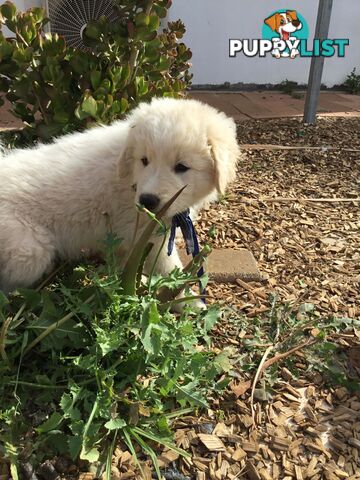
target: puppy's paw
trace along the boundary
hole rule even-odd
[[[188,298],[182,302],[178,302],[174,304],[172,310],[177,313],[182,313],[184,309],[185,305],[191,306],[190,307],[194,310],[205,310],[207,309],[206,305],[201,299],[197,298],[192,299]],[[176,298],[179,299],[184,298],[184,294],[182,293]],[[196,297],[196,293],[191,290],[191,293]]]
[[[199,299],[195,299],[190,303],[191,307],[192,307],[197,310],[206,310],[207,308],[206,304],[201,300]]]

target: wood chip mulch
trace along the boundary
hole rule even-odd
[[[312,303],[323,318],[339,317],[360,318],[360,194],[360,118],[323,118],[314,126],[305,126],[297,119],[241,122],[238,126],[239,142],[244,145],[237,180],[224,200],[202,212],[197,227],[203,244],[207,239],[207,233],[213,224],[217,227],[215,247],[247,248],[254,254],[264,278],[260,283],[246,283],[240,280],[232,284],[210,284],[207,292],[219,302],[231,306],[248,318],[256,318],[270,311],[269,295],[276,293],[279,302],[288,302],[293,308],[305,302]],[[166,480],[234,480],[238,479],[261,480],[323,480],[360,479],[360,395],[351,393],[344,387],[326,387],[320,374],[296,377],[282,364],[271,401],[262,401],[250,394],[249,389],[254,379],[241,379],[228,396],[212,399],[210,408],[200,417],[189,416],[177,421],[175,439],[177,445],[191,454],[186,460],[165,449],[160,456],[160,467]],[[351,335],[339,335],[339,345],[346,347],[353,370],[360,377],[360,332],[355,330]],[[244,333],[229,325],[220,325],[215,343],[240,349]],[[114,466],[120,472],[114,479],[137,478],[134,467],[115,460]],[[300,344],[294,351],[299,369],[307,357]],[[278,149],[273,146],[298,146],[298,149]],[[144,478],[150,480],[154,474],[149,467]],[[120,448],[118,454],[132,461]],[[274,360],[263,357],[265,366]]]
[[[245,145],[236,180],[224,202],[203,211],[198,226],[204,242],[211,224],[217,226],[216,247],[247,248],[254,254],[264,278],[264,282],[247,284],[240,280],[233,284],[210,285],[209,291],[218,301],[234,306],[248,317],[252,318],[270,311],[269,294],[276,293],[280,302],[289,302],[294,308],[304,302],[313,303],[323,317],[360,318],[360,202],[355,200],[360,198],[360,119],[320,119],[316,126],[304,126],[299,119],[243,122],[238,125],[239,143]],[[320,376],[311,382],[304,378],[296,379],[284,366],[281,371],[282,380],[277,386],[277,393],[271,402],[252,402],[248,390],[250,382],[242,382],[235,398],[217,404],[223,413],[223,421],[219,421],[219,414],[214,406],[204,419],[193,419],[193,425],[185,426],[177,432],[177,442],[192,451],[192,460],[182,471],[197,473],[187,478],[206,479],[248,479],[252,480],[289,479],[333,480],[346,478],[360,479],[360,397],[349,393],[345,387],[330,389],[324,387]],[[360,373],[360,335],[342,337],[342,344],[354,357],[351,365]],[[268,146],[296,146],[300,149],[275,149]],[[234,336],[230,343],[239,345],[242,339]],[[207,434],[205,442],[200,432],[205,428]],[[231,326],[224,326],[223,330],[232,331]],[[297,352],[299,362],[303,353]],[[332,200],[338,198],[346,201],[337,202]],[[268,145],[261,150],[258,145]]]
[[[254,254],[264,278],[263,284],[248,284],[246,289],[241,283],[210,286],[210,291],[216,298],[236,306],[251,317],[269,308],[267,301],[269,292],[276,292],[280,300],[293,303],[312,302],[321,313],[352,318],[360,317],[360,202],[355,200],[360,198],[360,119],[322,118],[316,126],[305,126],[296,119],[241,122],[238,126],[239,144],[246,144],[239,166],[237,180],[224,201],[202,212],[198,227],[203,243],[212,224],[217,228],[216,247],[247,248]],[[322,149],[277,150],[268,148],[263,150],[256,149],[259,144],[286,146],[315,146]],[[327,201],[303,201],[308,198]],[[348,201],[335,202],[336,197]],[[255,144],[253,150],[248,144]]]
[[[216,247],[247,248],[253,252],[264,278],[260,283],[209,284],[208,291],[216,300],[232,306],[249,320],[270,312],[269,294],[276,293],[279,302],[289,302],[294,308],[305,302],[313,303],[317,311],[326,318],[337,317],[360,318],[360,202],[355,200],[360,198],[360,118],[323,118],[315,126],[305,126],[297,119],[254,121],[243,122],[238,125],[239,142],[244,145],[237,180],[224,200],[202,212],[197,228],[203,243],[211,226],[215,224],[217,230],[215,243]],[[237,387],[223,397],[211,399],[210,408],[200,416],[183,417],[175,423],[175,443],[191,455],[184,459],[168,449],[158,452],[159,465],[165,480],[307,480],[323,480],[360,479],[360,395],[352,393],[343,386],[337,388],[325,387],[321,375],[295,377],[284,365],[279,364],[279,375],[270,400],[258,399],[249,390],[252,381],[240,379]],[[143,460],[143,477],[139,474],[133,459],[125,445],[118,445],[112,463],[112,480],[155,478],[151,462]],[[354,371],[360,376],[360,332],[355,331],[351,336],[340,336],[340,343],[350,351],[349,360]],[[215,341],[241,349],[243,332],[238,333],[231,325],[224,325],[218,330],[227,334]],[[300,367],[307,353],[297,348],[296,360]],[[269,146],[323,147],[314,149],[277,149]],[[93,480],[95,473],[85,472],[79,475],[79,480]],[[338,198],[346,200],[341,202],[330,200]],[[259,144],[268,146],[263,149],[258,148]]]

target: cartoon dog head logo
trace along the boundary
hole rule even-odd
[[[282,13],[277,12],[272,15],[264,20],[264,21],[271,29],[279,34],[281,39],[286,41],[290,39],[291,34],[298,30],[302,30],[302,23],[298,18],[296,10],[287,10],[286,12]]]
[[[304,20],[300,19],[296,10],[285,10],[283,11],[277,11],[264,20],[265,25],[271,29],[273,41],[279,40],[284,42],[293,41],[300,37],[295,34],[304,28]],[[296,49],[288,49],[284,50],[275,47],[271,54],[276,58],[287,57],[295,58],[300,52]],[[275,31],[278,37],[273,37]]]

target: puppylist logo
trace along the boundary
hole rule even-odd
[[[312,46],[308,40],[309,34],[309,29],[306,20],[300,13],[295,10],[283,9],[285,10],[277,10],[264,19],[262,31],[262,39],[230,39],[229,44],[229,56],[235,58],[238,54],[242,54],[248,57],[265,57],[270,54],[275,58],[288,58],[321,56],[326,57],[334,57],[332,56],[344,57],[346,52],[346,47],[350,44],[349,39],[323,39],[325,40],[314,39]]]

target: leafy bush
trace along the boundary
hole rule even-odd
[[[44,33],[44,27],[48,21],[42,8],[33,8],[24,13],[17,11],[15,5],[7,0],[0,8],[0,23],[14,33],[14,37],[6,39],[0,30],[0,93],[8,99],[12,104],[12,112],[23,121],[26,128],[21,135],[28,141],[34,141],[38,138],[46,141],[55,136],[84,128],[91,122],[108,123],[121,116],[140,101],[149,99],[153,96],[179,96],[189,84],[191,77],[188,71],[191,53],[184,43],[178,43],[185,31],[182,21],[171,22],[163,32],[158,32],[161,18],[165,17],[172,2],[168,0],[126,0],[118,4],[119,22],[111,23],[104,17],[89,23],[83,33],[87,50],[79,50],[67,46],[64,39],[56,34]]]
[[[141,276],[144,255],[138,253],[150,251],[146,246],[156,225],[160,226],[159,234],[166,234],[163,225],[152,217],[147,227],[136,243],[123,273],[118,271],[114,259],[120,241],[109,233],[106,243],[107,261],[104,265],[77,266],[66,275],[57,275],[47,287],[36,290],[22,289],[9,300],[0,291],[0,371],[3,379],[0,385],[0,439],[5,448],[5,456],[11,460],[13,478],[17,478],[18,459],[36,464],[57,454],[104,464],[110,460],[116,443],[122,439],[137,460],[134,444],[139,446],[153,459],[159,478],[161,477],[151,445],[153,441],[173,449],[183,455],[188,455],[173,445],[170,419],[207,405],[208,394],[224,389],[228,380],[218,377],[231,368],[227,353],[212,349],[209,333],[220,315],[215,306],[202,313],[194,313],[188,306],[179,317],[170,312],[177,292],[196,280],[194,273],[198,267],[195,262],[183,272],[176,268],[166,279],[153,273],[146,281]],[[208,248],[198,258],[203,258]]]
[[[356,69],[355,67],[349,75],[348,75],[346,80],[344,83],[345,87],[350,93],[355,94],[360,94],[360,75],[356,73]]]

